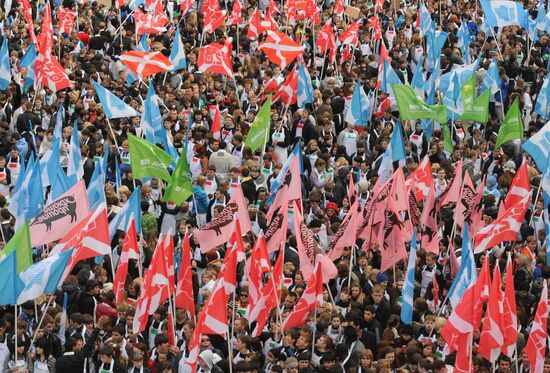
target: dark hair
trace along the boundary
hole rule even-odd
[[[40,348],[43,350],[43,354],[46,360],[47,359],[48,359],[52,352],[51,349],[51,344],[48,340],[48,338],[44,336],[39,339],[35,342],[35,346]]]

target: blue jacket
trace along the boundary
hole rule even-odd
[[[194,198],[195,206],[195,212],[199,214],[206,214],[208,209],[209,201],[207,197],[206,193],[202,187],[198,186],[194,186],[193,189]]]

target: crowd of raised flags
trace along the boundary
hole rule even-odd
[[[531,5],[507,0],[481,0],[476,4],[431,2],[265,1],[257,2],[118,0],[111,6],[94,2],[65,3],[24,0],[20,3],[4,2],[0,56],[0,166],[0,179],[10,192],[1,196],[0,307],[0,370],[16,372],[61,372],[74,362],[84,371],[113,372],[278,372],[328,373],[351,372],[550,372],[548,336],[548,282],[550,278],[550,84],[550,13],[543,0]],[[91,326],[80,327],[82,297],[92,298]],[[44,353],[44,340],[69,342],[56,352]],[[98,343],[94,348],[73,349],[74,337]],[[111,346],[118,325],[124,325],[122,344]],[[62,321],[47,332],[44,324],[58,314]],[[66,292],[74,284],[82,294],[76,300]]]

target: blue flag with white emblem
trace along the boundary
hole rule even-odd
[[[0,90],[5,91],[8,87],[11,81],[11,72],[7,38],[5,36],[0,51]]]
[[[299,108],[304,108],[305,104],[309,103],[313,103],[313,92],[314,92],[311,80],[309,73],[302,62],[299,65],[298,75],[297,96],[297,103]]]
[[[501,0],[480,0],[480,3],[483,9],[485,16],[484,22],[486,23],[488,27],[502,27],[516,25],[523,25],[527,16],[527,12],[524,8],[522,3],[513,1]]]
[[[134,109],[128,105],[114,94],[96,82],[92,81],[93,86],[100,101],[105,114],[108,119],[121,118],[140,116],[141,114]]]
[[[184,46],[180,33],[179,24],[176,28],[174,39],[171,52],[169,56],[169,61],[174,65],[172,71],[176,71],[182,69],[186,69],[187,65]]]
[[[402,294],[401,319],[405,324],[412,324],[413,309],[415,276],[416,258],[417,234],[417,229],[415,228],[413,232],[412,241],[411,239],[409,257],[407,271],[405,283],[403,287]]]

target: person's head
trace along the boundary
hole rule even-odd
[[[424,321],[424,327],[427,331],[431,331],[433,329],[436,319],[436,317],[437,316],[429,314],[431,315],[426,315]]]
[[[47,337],[42,337],[35,342],[36,353],[42,356],[47,359],[51,354],[52,353],[51,348],[51,344]]]
[[[365,306],[363,314],[364,320],[367,322],[371,322],[374,318],[376,316],[376,312],[375,308],[371,305],[366,305],[368,306]]]
[[[371,296],[374,303],[374,304],[378,304],[377,305],[381,303],[384,297],[384,288],[379,284],[375,284],[372,288],[371,292]]]
[[[507,356],[503,354],[502,354],[498,357],[497,362],[498,368],[500,373],[507,373],[511,372],[510,368],[511,364],[511,359]]]
[[[83,346],[83,341],[82,337],[77,334],[78,335],[68,337],[66,340],[65,345],[65,351],[68,352],[76,352],[81,350]]]
[[[342,316],[339,314],[334,314],[331,319],[331,324],[333,329],[339,329],[341,324],[343,320]]]
[[[110,364],[112,361],[115,354],[115,352],[113,346],[109,344],[107,344],[101,348],[99,352],[100,358],[102,363],[106,364]]]
[[[373,363],[373,354],[371,350],[370,349],[366,349],[361,353],[360,360],[360,366],[364,369],[366,369],[372,367]]]

